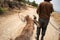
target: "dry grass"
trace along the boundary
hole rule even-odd
[[[56,21],[59,25],[60,23],[60,13],[54,12],[53,11],[52,16],[53,16],[55,20],[53,21]]]

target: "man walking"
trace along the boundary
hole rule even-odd
[[[41,40],[43,40],[44,37],[46,32],[47,27],[50,17],[51,13],[55,10],[53,10],[53,5],[49,2],[53,0],[44,0],[44,2],[40,3],[40,4],[37,10],[37,14],[39,15],[39,21],[40,27],[37,27],[37,40],[39,40],[40,31],[42,28],[42,33]]]

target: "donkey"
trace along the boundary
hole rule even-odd
[[[59,35],[59,40],[60,40],[60,33]]]
[[[21,33],[20,36],[16,37],[15,40],[30,40],[33,34],[34,28],[34,21],[27,15],[25,18],[27,23],[26,24]]]

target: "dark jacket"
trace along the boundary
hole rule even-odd
[[[38,14],[40,18],[45,19],[49,19],[50,18],[50,14],[54,11],[53,9],[53,5],[49,2],[44,2],[40,3],[40,4],[37,10],[37,14]]]

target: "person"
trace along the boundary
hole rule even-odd
[[[42,29],[42,33],[41,40],[43,40],[46,32],[47,26],[48,25],[51,13],[54,11],[52,3],[49,1],[53,1],[51,0],[44,0],[44,2],[40,3],[40,4],[37,9],[37,13],[39,17],[38,22],[39,20],[39,25],[41,26],[37,27],[37,38],[35,39],[39,40],[39,37],[41,29]]]

